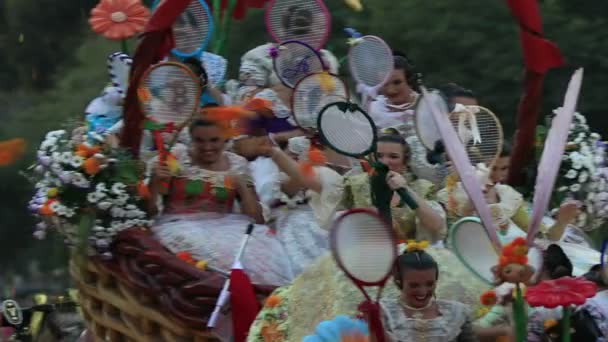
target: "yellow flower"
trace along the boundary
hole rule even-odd
[[[414,240],[408,240],[407,243],[407,251],[410,252],[419,251],[423,251],[428,247],[430,243],[426,240],[418,242]]]
[[[49,198],[53,198],[57,196],[59,191],[58,188],[50,188],[47,193],[47,195]]]
[[[360,1],[361,0],[345,0],[345,4],[351,9],[357,12],[359,12],[363,10],[363,7]]]
[[[166,163],[172,175],[177,175],[181,167],[178,161],[175,156],[171,155],[169,155],[168,157],[167,155]]]
[[[554,319],[544,320],[544,329],[546,330],[550,329],[554,327],[558,324],[558,321]]]
[[[320,78],[320,86],[323,92],[328,93],[332,92],[334,91],[336,86],[335,82],[333,78],[328,72],[324,72],[319,76]]]
[[[206,270],[206,269],[208,262],[204,260],[199,260],[195,265],[196,268],[202,270]]]

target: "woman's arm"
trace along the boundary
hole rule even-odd
[[[321,193],[322,189],[322,184],[318,177],[310,177],[303,174],[300,169],[299,164],[277,147],[271,147],[266,153],[276,163],[280,170],[286,173],[292,182],[291,186],[309,189],[318,193]]]
[[[152,176],[150,180],[149,185],[150,197],[147,202],[148,212],[150,216],[154,216],[159,213],[159,209],[157,205],[160,198],[166,193],[167,189],[165,189],[163,184],[170,184],[171,179],[172,175],[169,169],[166,165],[160,165],[158,162],[154,167]]]
[[[256,193],[253,184],[239,177],[237,181],[237,191],[240,199],[241,209],[244,214],[254,219],[256,223],[260,224],[264,224],[263,210]]]
[[[418,205],[418,207],[415,211],[416,215],[422,226],[431,232],[435,236],[441,239],[445,231],[446,222],[434,209],[429,206],[425,199],[419,196],[408,186],[406,181],[403,176],[393,171],[390,171],[387,176],[387,182],[391,189],[396,190],[402,188],[406,189],[410,195]]]

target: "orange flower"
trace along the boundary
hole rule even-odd
[[[146,103],[144,102],[148,102],[151,100],[152,96],[148,88],[144,87],[141,87],[137,89],[137,94],[140,101]]]
[[[52,210],[51,205],[53,203],[57,201],[55,200],[49,200],[40,208],[39,213],[44,216],[50,216],[54,215],[54,211]]]
[[[140,181],[137,186],[137,190],[138,194],[141,198],[146,199],[150,198],[150,191],[147,185],[142,181]]]
[[[327,160],[326,156],[324,154],[321,150],[313,148],[309,151],[308,155],[308,159],[312,164],[316,166],[320,166],[326,164]]]
[[[91,157],[100,151],[100,148],[97,146],[89,146],[84,144],[79,144],[75,153],[77,155],[84,158],[88,158]]]
[[[122,40],[130,38],[143,30],[149,16],[149,10],[143,6],[140,0],[101,0],[97,6],[91,11],[91,15],[89,22],[92,28],[96,33],[100,34],[109,39],[116,40]]]
[[[92,157],[87,159],[86,159],[84,163],[83,164],[84,171],[89,175],[96,175],[101,169],[100,163],[96,158]]]
[[[177,258],[187,263],[191,264],[195,263],[194,258],[193,258],[191,253],[187,252],[178,252],[176,255]]]
[[[256,112],[260,112],[271,109],[272,107],[272,102],[268,100],[259,98],[254,98],[245,104],[244,108],[248,110]]]
[[[24,153],[27,145],[24,139],[19,138],[1,142],[0,143],[0,166],[4,166],[9,165],[13,163],[19,159]]]
[[[480,298],[480,302],[484,305],[487,306],[491,306],[496,304],[498,299],[497,298],[496,292],[492,290],[483,293]]]
[[[265,342],[283,342],[284,338],[283,334],[279,331],[278,326],[279,325],[275,322],[272,323],[266,324],[262,327],[261,332],[261,334]]]
[[[281,304],[282,300],[281,297],[280,297],[276,295],[272,295],[266,299],[265,303],[265,307],[270,308],[274,308]]]

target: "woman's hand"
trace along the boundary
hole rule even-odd
[[[166,164],[162,163],[156,163],[156,164],[153,170],[153,176],[155,180],[160,181],[165,181],[169,180],[172,176],[172,174],[169,168]]]
[[[387,183],[392,190],[396,190],[402,188],[406,188],[407,186],[407,182],[403,176],[396,172],[392,171],[391,171],[387,174],[386,181]]]
[[[575,201],[567,201],[561,205],[558,211],[556,220],[558,224],[564,225],[568,225],[574,222],[580,213],[581,212],[579,208],[579,202]]]

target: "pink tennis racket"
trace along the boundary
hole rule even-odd
[[[365,297],[365,301],[361,303],[360,308],[366,315],[371,332],[376,336],[376,341],[381,342],[385,340],[384,332],[380,318],[380,307],[378,303],[397,257],[397,240],[391,227],[379,216],[375,212],[365,209],[352,209],[340,216],[335,222],[331,232],[331,243],[333,255],[338,265],[360,290]],[[364,287],[378,287],[375,299],[366,291]]]
[[[291,100],[292,114],[298,126],[308,131],[317,132],[317,123],[319,114],[323,108],[332,103],[348,101],[348,89],[346,85],[338,76],[324,72],[311,74],[301,79],[296,85]]]
[[[349,65],[350,70],[353,77],[357,82],[357,91],[362,94],[362,101],[365,109],[370,98],[375,98],[379,90],[389,79],[394,68],[394,59],[392,51],[388,45],[380,38],[375,36],[364,36],[360,38],[356,38],[348,53]]]
[[[306,43],[295,41],[289,41],[281,44],[271,53],[273,58],[273,66],[277,75],[284,85],[293,89],[300,80],[312,73],[321,72],[326,69],[322,59],[319,53]]]
[[[265,18],[267,30],[277,43],[295,40],[308,44],[315,50],[320,50],[326,43],[329,37],[331,30],[331,17],[330,13],[322,0],[309,0],[305,1],[297,0],[274,0],[269,3],[265,13]]]

